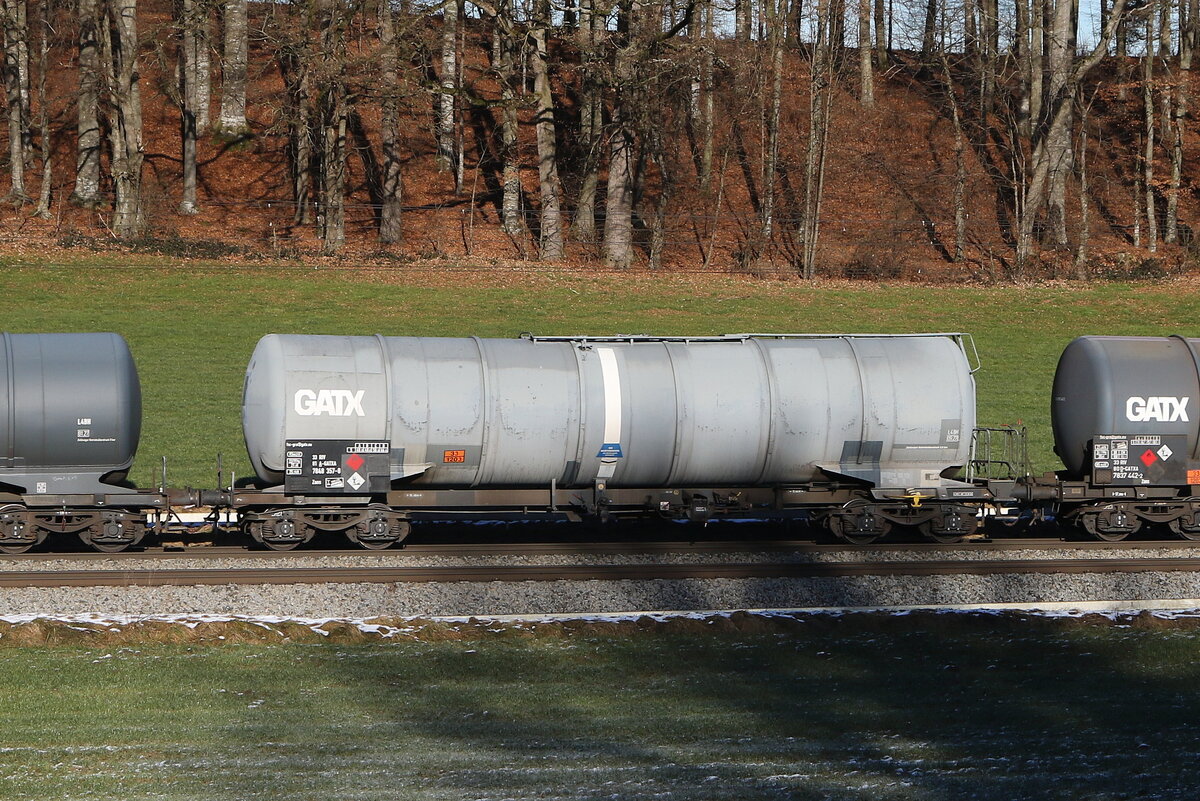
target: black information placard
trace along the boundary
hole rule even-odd
[[[389,441],[317,440],[287,440],[286,445],[285,490],[290,493],[310,495],[328,494],[361,495],[387,492],[390,488]]]
[[[1186,435],[1098,435],[1093,438],[1092,455],[1093,483],[1100,485],[1131,486],[1186,486],[1188,459]]]

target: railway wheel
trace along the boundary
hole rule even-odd
[[[288,518],[268,518],[247,520],[243,524],[243,529],[252,539],[270,550],[281,551],[293,550],[312,536],[311,528],[303,526]]]
[[[1189,514],[1182,517],[1174,519],[1168,522],[1168,528],[1175,534],[1183,539],[1191,541],[1200,541],[1200,523],[1197,519],[1200,515],[1194,514]]]
[[[411,531],[411,524],[406,520],[385,511],[374,513],[369,519],[358,524],[346,532],[348,538],[363,548],[371,550],[384,550],[405,539]]]
[[[918,524],[917,528],[924,537],[934,542],[942,544],[953,544],[962,542],[965,535],[961,532],[949,531],[945,531],[935,527],[933,519]]]
[[[1107,542],[1119,542],[1140,530],[1142,523],[1141,519],[1122,508],[1118,507],[1114,509],[1097,512],[1086,512],[1080,515],[1080,523],[1087,532],[1097,539]]]
[[[12,506],[0,510],[0,553],[9,554],[17,554],[25,552],[41,541],[37,527],[30,524],[26,511],[21,507]]]
[[[125,550],[141,540],[145,532],[145,527],[140,523],[117,519],[103,520],[79,531],[80,540],[95,550],[105,553],[117,553]]]
[[[950,509],[938,516],[922,522],[918,526],[918,530],[931,541],[943,544],[953,544],[961,542],[976,531],[979,525],[978,518],[969,510]]]
[[[267,523],[264,527],[261,541],[269,549],[279,551],[288,551],[294,549],[307,539],[304,531],[304,527],[289,519],[280,519]]]
[[[827,526],[834,535],[852,545],[869,545],[886,536],[891,531],[891,523],[877,514],[873,506],[865,501],[851,501],[840,510],[830,513],[826,520]]]

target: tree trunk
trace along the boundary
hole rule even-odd
[[[38,0],[36,22],[39,34],[37,99],[38,107],[38,121],[42,171],[39,198],[34,215],[44,219],[50,218],[52,178],[52,146],[47,103],[46,78],[48,66],[49,38],[51,23],[47,6],[47,0]]]
[[[768,16],[768,40],[771,63],[771,89],[770,102],[767,112],[767,137],[764,157],[763,190],[760,217],[760,247],[755,248],[755,257],[761,255],[762,250],[769,249],[774,232],[776,187],[778,169],[779,135],[782,95],[784,45],[782,31],[783,10],[777,7],[783,0],[764,0]],[[866,68],[870,70],[870,49],[859,48],[860,57],[865,54]],[[869,0],[860,0],[860,9],[866,6]],[[860,67],[864,65],[860,59]]]
[[[1182,179],[1183,151],[1183,126],[1186,113],[1186,102],[1185,98],[1187,89],[1186,76],[1180,74],[1178,84],[1174,90],[1175,100],[1173,107],[1171,134],[1171,173],[1170,186],[1167,200],[1165,242],[1175,245],[1178,241],[1178,201]]]
[[[381,0],[379,7],[379,27],[382,88],[381,109],[381,134],[383,161],[381,187],[381,205],[379,223],[379,241],[385,244],[402,242],[402,205],[403,191],[400,148],[399,113],[399,99],[396,94],[399,81],[398,72],[398,56],[395,41],[395,30],[390,0]]]
[[[1062,124],[1047,131],[1046,140],[1047,154],[1050,161],[1047,236],[1046,244],[1055,249],[1069,249],[1066,212],[1066,183],[1073,170],[1073,152],[1072,133],[1076,86],[1070,82],[1070,73],[1075,51],[1074,20],[1075,0],[1050,0],[1054,3],[1051,47],[1048,53],[1049,81],[1049,96],[1061,104],[1065,119]]]
[[[954,207],[955,225],[955,236],[953,258],[954,263],[960,263],[964,260],[966,233],[966,212],[965,205],[966,183],[965,150],[965,139],[961,117],[957,103],[952,101],[952,118],[955,135],[954,147],[955,161]]]
[[[182,103],[194,111],[197,130],[206,130],[209,125],[209,109],[211,94],[211,61],[210,52],[211,28],[209,20],[209,0],[195,0],[190,5],[190,12],[185,15],[183,22],[183,47],[185,54],[182,61],[190,66],[190,75],[184,80],[189,93]]]
[[[322,129],[321,174],[318,233],[323,242],[322,249],[325,254],[337,253],[345,243],[345,194],[347,115],[346,91],[342,76],[346,61],[345,32],[346,20],[342,0],[319,0],[321,80],[320,105]]]
[[[1171,15],[1172,3],[1159,1],[1158,6],[1159,19],[1158,32],[1158,56],[1165,60],[1172,56]]]
[[[111,101],[107,108],[111,152],[110,159],[115,195],[112,231],[120,238],[130,238],[139,235],[143,223],[141,190],[144,155],[142,140],[142,115],[137,57],[138,49],[136,0],[105,0],[106,19],[101,31],[102,62],[106,73]]]
[[[1155,139],[1155,112],[1153,98],[1153,90],[1154,15],[1153,13],[1147,15],[1145,26],[1146,52],[1143,56],[1143,82],[1144,142],[1143,165],[1143,179],[1145,194],[1145,211],[1147,222],[1147,246],[1150,252],[1157,252],[1157,219],[1153,180],[1153,166]]]
[[[603,250],[606,266],[611,269],[628,269],[634,262],[632,212],[633,207],[636,154],[636,136],[631,117],[634,88],[632,84],[638,58],[632,36],[629,31],[633,23],[631,19],[634,0],[621,0],[620,17],[624,24],[618,23],[619,38],[614,57],[614,96],[610,129],[609,164],[606,200]]]
[[[311,176],[313,156],[313,136],[310,112],[310,83],[309,60],[298,42],[287,42],[279,52],[279,65],[285,88],[284,99],[285,116],[288,127],[288,152],[292,194],[294,205],[293,224],[297,226],[306,225],[312,221],[310,211]]]
[[[1186,0],[1187,15],[1186,30],[1186,36],[1188,43],[1186,63],[1181,61],[1181,69],[1191,70],[1196,50],[1200,45],[1200,0]]]
[[[550,24],[549,1],[538,2],[538,11],[534,33],[534,48],[531,54],[534,75],[536,102],[536,130],[541,208],[541,258],[547,260],[561,259],[564,254],[564,243],[561,204],[562,193],[558,170],[555,116],[555,109],[547,66],[547,30]]]
[[[224,41],[222,70],[221,105],[218,132],[224,137],[235,138],[247,132],[246,108],[248,45],[247,0],[225,0],[224,11]]]
[[[435,127],[437,142],[437,155],[436,162],[439,170],[454,171],[456,162],[455,133],[457,82],[457,43],[458,13],[457,2],[450,0],[442,5],[443,13],[441,47],[442,74],[441,79],[441,92],[438,97],[437,117]],[[456,193],[461,191],[461,187],[456,185]]]
[[[1080,193],[1080,224],[1076,254],[1074,262],[1075,277],[1080,280],[1086,280],[1088,276],[1088,249],[1090,234],[1090,212],[1087,157],[1088,135],[1088,104],[1082,114],[1078,163],[1079,167]]]
[[[1030,11],[1031,28],[1030,32],[1029,89],[1029,100],[1030,136],[1035,127],[1040,128],[1044,122],[1044,62],[1046,50],[1046,13],[1045,0],[1032,0]]]
[[[77,108],[77,136],[75,182],[70,201],[85,208],[95,208],[101,203],[100,180],[100,157],[101,137],[99,121],[99,68],[97,7],[96,0],[78,0],[77,10],[79,31],[78,40],[79,82]]]
[[[874,34],[876,67],[881,70],[887,70],[889,57],[889,46],[886,33],[887,23],[884,0],[874,0]]]
[[[700,184],[702,192],[710,191],[713,163],[715,126],[714,122],[715,70],[715,61],[714,8],[712,0],[708,0],[703,7],[704,47],[702,61],[702,88],[703,94],[701,108],[701,135],[702,139],[700,165]]]
[[[515,240],[519,248],[523,250],[526,227],[522,211],[522,199],[518,145],[519,132],[517,79],[517,47],[513,15],[513,0],[502,0],[497,4],[496,33],[499,57],[497,69],[501,92],[501,106],[500,145],[502,165],[502,230]]]
[[[1016,126],[1022,137],[1028,138],[1031,134],[1031,93],[1033,77],[1031,56],[1029,4],[1028,0],[1015,0],[1015,30],[1014,53],[1017,73],[1019,77],[1018,92],[1016,107]]]
[[[800,243],[800,267],[803,277],[810,280],[816,276],[816,262],[829,130],[829,121],[835,87],[834,82],[836,75],[832,43],[836,39],[832,30],[836,24],[832,0],[820,0],[817,4],[817,22],[809,81],[810,128],[806,151],[803,206],[801,212],[799,237]]]
[[[872,59],[871,26],[871,10],[872,0],[859,0],[858,31],[858,44],[860,83],[860,103],[865,108],[873,108],[875,104],[874,97],[874,80]],[[768,3],[776,0],[767,0]]]
[[[751,24],[753,16],[753,5],[752,0],[734,0],[735,8],[735,23],[734,27],[735,39],[740,42],[749,42],[751,37]]]
[[[4,80],[8,110],[8,128],[11,186],[11,196],[14,202],[21,203],[27,199],[24,172],[29,153],[30,141],[30,127],[27,10],[25,0],[3,0]]]
[[[611,269],[627,269],[633,265],[634,259],[632,236],[632,213],[634,186],[635,136],[619,97],[612,110],[609,166],[605,210],[604,241],[604,255],[606,266]]]
[[[191,84],[195,79],[195,65],[191,60],[195,54],[191,48],[184,46],[179,49],[179,66],[178,70],[179,90],[180,126],[182,149],[182,197],[179,208],[180,214],[191,215],[198,213],[197,196],[197,129],[195,109],[189,105],[195,100],[195,87]],[[189,25],[194,24],[196,13],[196,0],[180,0],[181,25],[184,31],[183,36],[186,42],[188,35],[187,30]]]
[[[937,0],[926,0],[926,12],[922,35],[921,58],[924,62],[930,60],[935,52],[938,14],[938,5]]]
[[[582,173],[574,222],[576,236],[585,242],[596,243],[595,221],[601,122],[602,111],[596,72],[596,32],[602,18],[593,9],[593,0],[580,0],[580,19],[577,38],[581,61],[579,138],[584,155]]]

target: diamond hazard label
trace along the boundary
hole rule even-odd
[[[354,472],[345,482],[354,489],[357,490],[365,483],[365,480],[360,473]]]
[[[346,458],[345,463],[348,468],[353,471],[357,471],[365,464],[365,460],[361,456],[356,453],[352,453]]]
[[[1140,457],[1140,459],[1145,466],[1149,467],[1158,460],[1158,456],[1153,450],[1147,449]]]
[[[1173,454],[1173,452],[1168,446],[1164,444],[1157,452],[1157,454],[1163,461],[1167,461]]]

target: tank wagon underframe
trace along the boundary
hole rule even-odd
[[[132,492],[108,495],[22,495],[0,492],[0,553],[21,553],[53,536],[76,535],[86,544],[100,551],[116,552],[139,543],[152,525],[150,516],[159,514],[169,506],[169,499],[165,494],[152,492]]]
[[[603,520],[626,517],[649,517],[702,523],[717,519],[801,518],[821,523],[847,541],[865,543],[886,535],[893,526],[910,526],[936,541],[956,541],[976,531],[980,504],[990,502],[992,495],[985,487],[957,487],[920,490],[864,488],[860,485],[719,488],[715,489],[613,488],[600,484],[590,489],[563,489],[553,486],[543,489],[402,489],[379,495],[333,500],[325,496],[297,496],[274,490],[235,492],[220,502],[237,513],[243,528],[253,539],[272,548],[286,549],[307,541],[320,532],[343,533],[364,547],[385,547],[406,537],[412,521],[508,517],[524,519]]]

